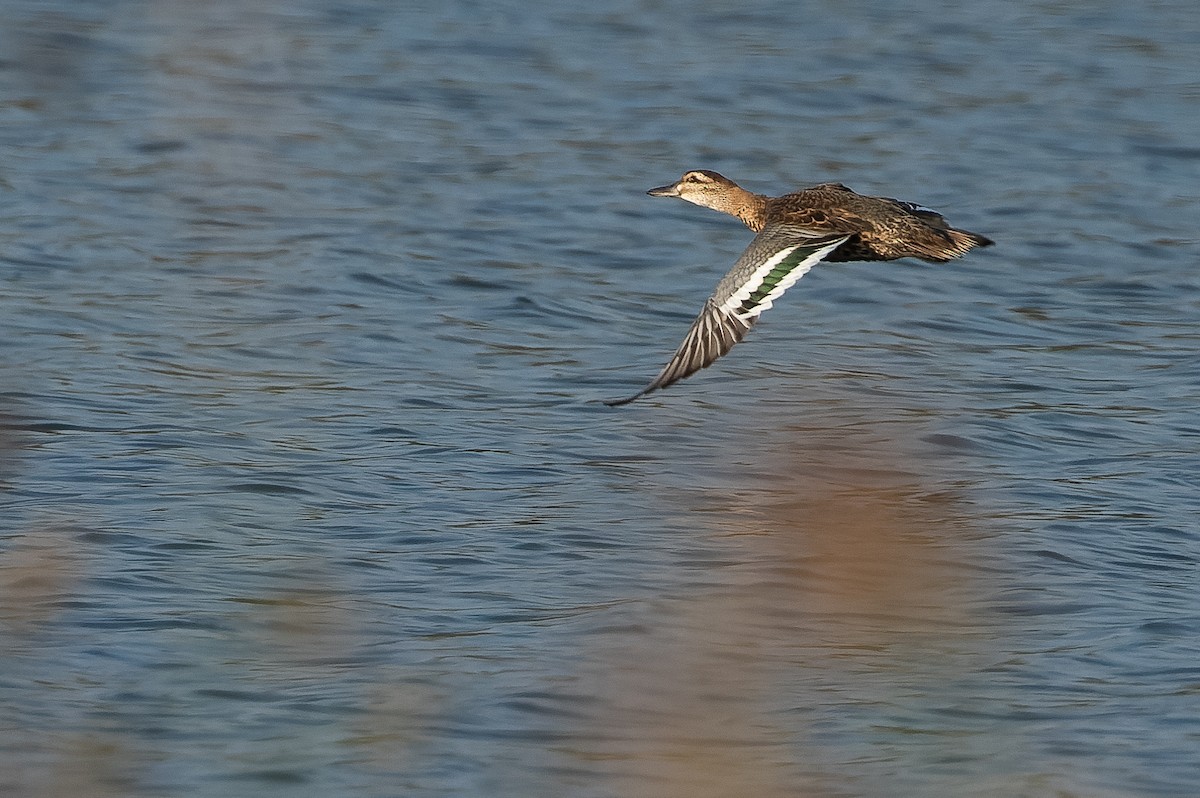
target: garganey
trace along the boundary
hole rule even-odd
[[[743,339],[759,315],[819,261],[885,261],[911,256],[939,264],[962,255],[974,247],[994,244],[987,237],[950,227],[939,213],[919,205],[888,198],[861,195],[839,183],[826,183],[775,198],[750,192],[714,171],[700,170],[686,172],[677,183],[648,190],[649,196],[675,197],[737,217],[757,235],[717,286],[670,361],[647,387],[630,397],[605,402],[613,406],[625,404],[655,390],[664,388],[710,365]]]

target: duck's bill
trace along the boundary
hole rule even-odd
[[[680,195],[676,184],[664,186],[653,188],[647,191],[647,195],[658,197],[676,197]]]

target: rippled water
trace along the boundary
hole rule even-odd
[[[1196,226],[1200,213],[1200,17],[1190,1],[931,4],[616,2],[608,4],[456,3],[421,11],[390,3],[7,2],[0,37],[0,402],[8,432],[0,440],[0,791],[7,795],[716,796],[1193,796],[1200,772],[1199,281]],[[827,180],[944,209],[951,221],[999,242],[954,264],[826,264],[813,271],[717,366],[627,408],[596,402],[639,389],[667,358],[710,289],[750,238],[734,220],[643,193],[695,167],[715,168],[764,193]]]

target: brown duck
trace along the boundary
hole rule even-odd
[[[861,195],[838,183],[826,183],[775,198],[750,192],[714,171],[698,170],[685,173],[677,183],[647,191],[653,197],[674,197],[735,216],[758,234],[720,282],[671,360],[647,387],[631,397],[606,402],[611,405],[622,405],[686,377],[714,362],[742,340],[759,315],[819,261],[881,261],[913,256],[930,262],[944,262],[962,255],[974,247],[994,244],[987,237],[950,227],[939,213],[915,204],[888,198]]]

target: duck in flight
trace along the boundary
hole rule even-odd
[[[950,227],[940,214],[922,206],[889,198],[861,195],[839,183],[825,183],[775,198],[753,193],[714,171],[697,170],[685,173],[677,183],[648,190],[650,197],[674,197],[737,217],[757,235],[719,283],[669,362],[648,386],[633,396],[605,402],[611,406],[623,405],[684,378],[708,366],[742,340],[760,314],[818,262],[885,261],[911,256],[939,264],[960,256],[975,247],[993,245],[993,241],[981,235]]]

